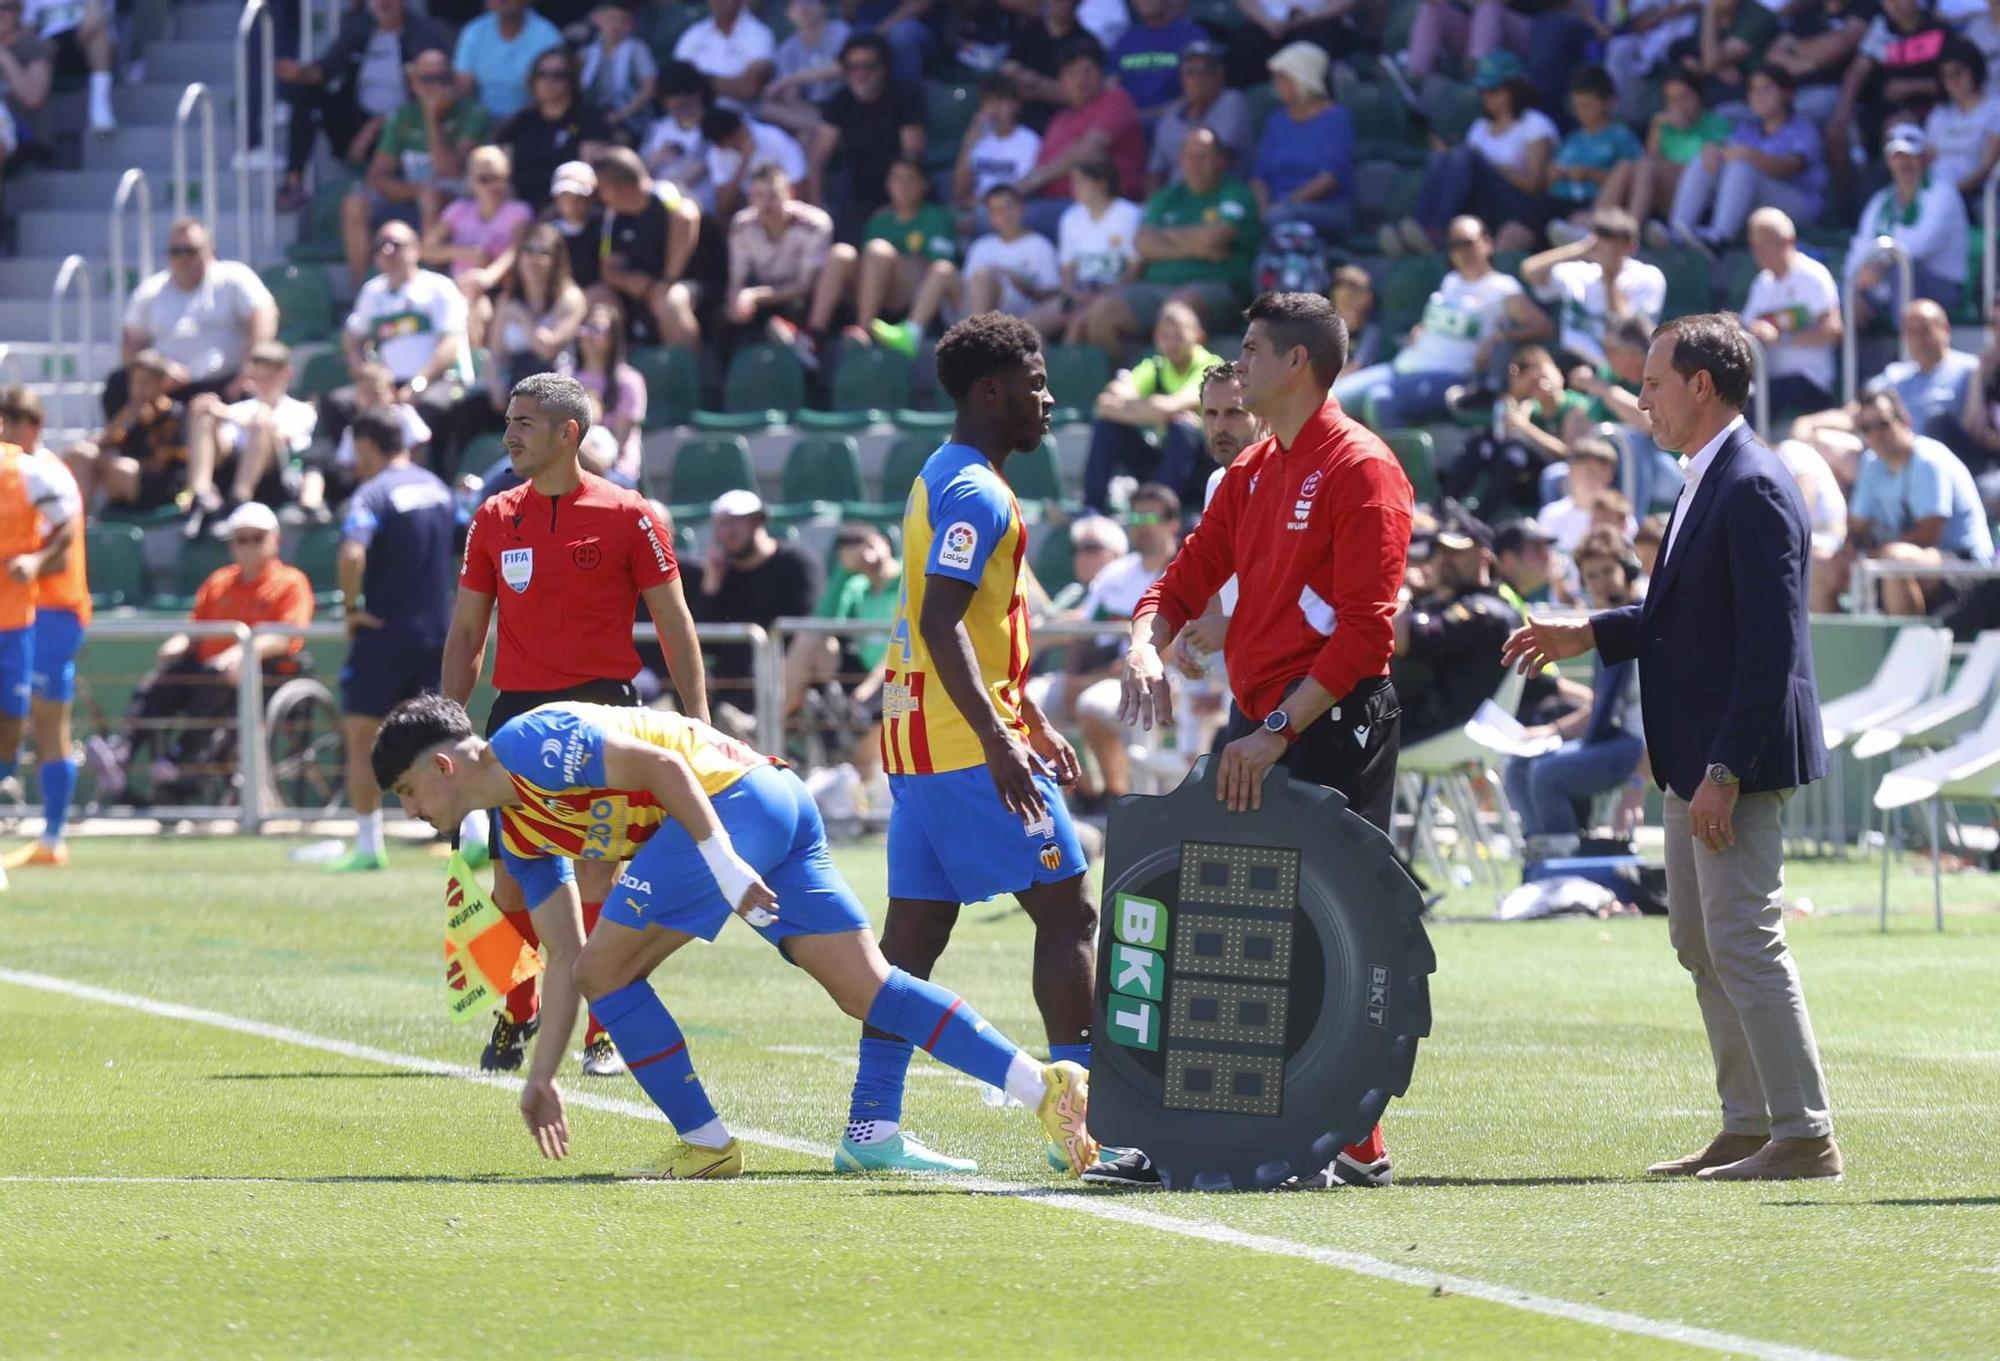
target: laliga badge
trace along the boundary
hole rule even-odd
[[[517,593],[524,592],[530,583],[534,569],[532,548],[504,549],[501,555],[501,575],[506,584]]]

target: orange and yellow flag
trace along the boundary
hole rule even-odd
[[[444,949],[448,1008],[453,1022],[462,1024],[501,1004],[510,989],[542,972],[542,963],[538,950],[526,940],[489,898],[461,853],[454,849],[447,866],[446,903],[447,910]]]

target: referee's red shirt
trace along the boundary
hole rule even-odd
[[[468,532],[460,586],[496,596],[500,628],[493,684],[501,691],[554,691],[598,680],[628,681],[641,669],[632,634],[640,592],[679,576],[673,550],[643,497],[586,472],[578,490],[552,500],[525,483],[493,496],[479,507]]]
[[[1233,573],[1239,581],[1238,602],[1230,623],[1223,655],[1232,692],[1243,714],[1258,721],[1279,704],[1287,685],[1309,674],[1339,700],[1364,678],[1387,675],[1393,650],[1393,619],[1406,562],[1412,519],[1412,489],[1394,453],[1330,398],[1284,450],[1272,436],[1253,444],[1231,464],[1201,520],[1163,575],[1142,597],[1134,616],[1155,610],[1177,629],[1196,617]]]

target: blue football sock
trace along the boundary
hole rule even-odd
[[[900,1122],[902,1097],[913,1046],[904,1040],[864,1038],[860,1042],[859,1065],[850,1100],[850,1122],[879,1121]]]
[[[871,1006],[867,1021],[872,1026],[909,1039],[942,1062],[982,1082],[1005,1089],[1011,1064],[1019,1048],[983,1019],[954,992],[894,968]]]
[[[65,760],[41,762],[38,772],[43,804],[45,824],[41,840],[52,845],[61,840],[74,787],[77,768],[75,761]]]
[[[1075,1044],[1050,1045],[1051,1062],[1072,1061],[1087,1070],[1090,1068],[1091,1045],[1089,1041]]]
[[[683,1136],[718,1118],[694,1071],[684,1036],[652,986],[643,978],[597,1000],[589,1010],[609,1033],[636,1081]]]

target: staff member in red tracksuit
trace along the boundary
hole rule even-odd
[[[1328,299],[1312,293],[1266,293],[1250,305],[1239,368],[1245,409],[1264,419],[1271,433],[1232,462],[1200,523],[1135,609],[1120,716],[1149,728],[1173,712],[1160,652],[1234,574],[1240,587],[1223,652],[1234,703],[1219,763],[1218,797],[1233,811],[1259,807],[1262,776],[1274,763],[1286,766],[1292,777],[1332,787],[1365,819],[1389,832],[1401,711],[1387,673],[1394,645],[1393,622],[1411,534],[1412,489],[1393,452],[1326,394],[1347,359],[1347,326]],[[1387,1185],[1392,1167],[1378,1128],[1303,1185]],[[1087,1171],[1084,1179],[1105,1184],[1156,1185],[1157,1177],[1143,1153],[1133,1152]]]

